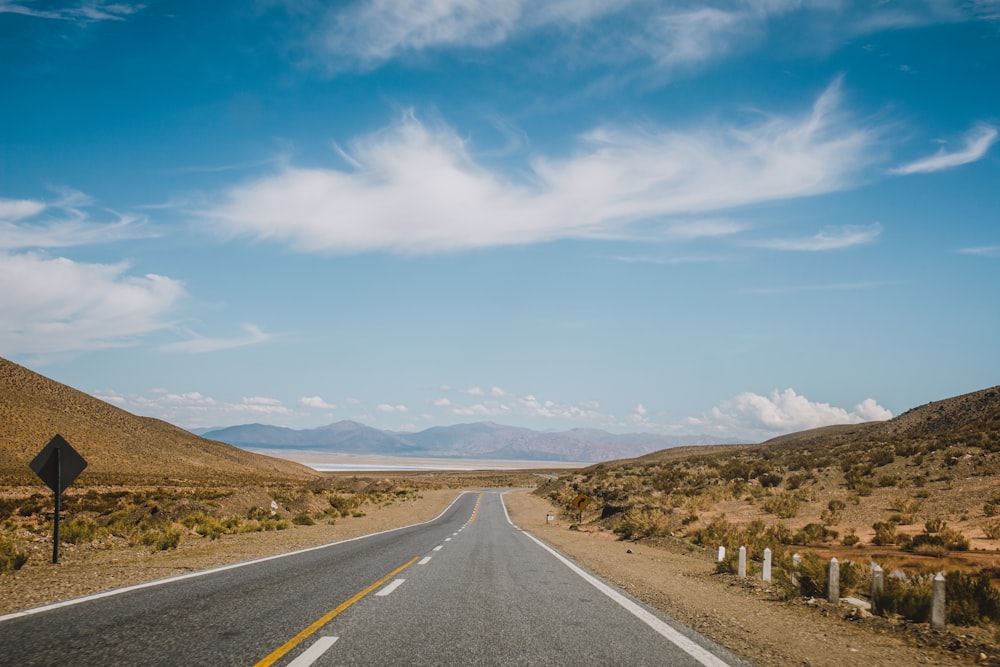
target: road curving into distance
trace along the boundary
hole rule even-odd
[[[0,617],[0,663],[14,665],[229,665],[295,667],[342,665],[630,665],[722,666],[748,664],[586,572],[509,522],[500,491],[466,492],[431,522],[290,554],[184,576]]]

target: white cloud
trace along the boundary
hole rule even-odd
[[[0,0],[0,13],[11,13],[40,18],[74,21],[78,23],[88,23],[109,20],[122,20],[126,17],[143,9],[145,5],[126,2],[119,0],[84,0],[68,7],[47,7],[43,9],[36,8],[37,2],[33,0]]]
[[[205,353],[226,350],[265,342],[271,339],[271,335],[264,332],[257,326],[252,324],[244,324],[243,328],[247,335],[237,338],[212,338],[191,334],[194,337],[189,340],[176,342],[162,345],[158,349],[165,352],[196,353]]]
[[[981,124],[966,132],[964,148],[949,152],[942,147],[934,156],[918,160],[891,170],[891,173],[902,175],[936,172],[953,168],[980,160],[998,139],[998,129],[992,126]]]
[[[3,356],[22,354],[42,355],[131,345],[139,337],[169,327],[168,317],[184,294],[183,284],[167,277],[151,274],[139,277],[126,275],[127,265],[81,264],[65,258],[51,258],[37,253],[9,254],[0,251],[0,351]]]
[[[356,62],[364,66],[373,66],[405,54],[444,48],[487,48],[497,46],[526,32],[550,25],[576,25],[616,10],[628,2],[607,3],[590,0],[557,0],[541,3],[524,0],[438,0],[434,2],[400,2],[396,0],[365,0],[342,8],[338,7],[319,23],[320,27],[316,39],[320,51],[332,57],[333,62]]]
[[[559,419],[575,421],[598,421],[604,419],[600,412],[600,403],[596,401],[584,401],[574,404],[567,404],[551,400],[540,400],[534,394],[520,395],[495,386],[488,392],[477,387],[470,390],[458,390],[458,393],[484,399],[470,404],[463,404],[444,397],[432,401],[434,406],[446,409],[449,414],[463,417],[490,418],[522,417],[530,419]]]
[[[984,246],[963,248],[956,251],[962,254],[968,254],[986,257],[1000,257],[1000,245],[995,246]]]
[[[562,238],[628,238],[630,226],[660,220],[669,232],[672,217],[717,212],[756,203],[809,196],[845,188],[868,161],[872,132],[847,126],[837,115],[841,87],[839,79],[818,98],[809,114],[796,118],[774,116],[742,126],[710,126],[684,132],[601,127],[582,137],[574,155],[564,158],[535,158],[528,180],[516,183],[473,162],[464,141],[448,128],[430,129],[409,112],[392,127],[354,142],[349,157],[352,170],[286,167],[279,173],[232,188],[201,213],[233,233],[280,242],[304,251],[362,252],[376,250],[423,253],[549,241]],[[716,227],[716,234],[733,231]]]
[[[851,411],[825,403],[811,401],[789,388],[781,392],[775,390],[768,396],[745,392],[713,409],[705,421],[714,425],[717,430],[730,433],[774,435],[794,432],[836,424],[851,424],[866,421],[890,419],[893,414],[870,398],[864,400]]]
[[[273,421],[277,418],[293,418],[297,414],[277,398],[263,396],[242,397],[239,401],[227,401],[210,396],[198,391],[178,392],[156,389],[148,391],[148,395],[135,395],[125,396],[113,390],[102,390],[94,393],[96,397],[113,403],[136,414],[155,417],[186,428],[223,426],[255,420]]]
[[[751,244],[757,247],[777,250],[796,251],[824,251],[842,249],[872,243],[881,235],[882,227],[878,222],[865,226],[849,225],[827,228],[813,236],[809,237],[789,239],[772,239]]]
[[[105,220],[98,221],[92,210],[93,201],[86,195],[72,189],[61,189],[57,200],[53,202],[26,200],[0,199],[0,250],[39,249],[68,247],[111,242],[150,234],[138,225],[145,220],[137,216],[124,215],[105,210],[99,213]]]
[[[337,409],[338,405],[325,401],[321,396],[313,396],[311,397],[303,397],[299,399],[299,404],[311,408],[327,410],[333,410]]]
[[[388,413],[407,413],[409,409],[406,405],[398,404],[399,405],[394,405],[383,403],[376,406],[376,409],[381,412]]]

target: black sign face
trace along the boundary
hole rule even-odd
[[[57,434],[29,464],[33,471],[42,479],[45,484],[57,494],[61,494],[78,476],[86,468],[87,463],[80,454],[73,449],[67,441]]]

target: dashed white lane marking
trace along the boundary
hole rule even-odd
[[[318,640],[304,652],[289,664],[288,667],[309,667],[327,651],[339,638],[335,636],[322,636]]]
[[[427,556],[418,562],[418,565],[425,565],[429,562],[430,562],[432,558],[431,556]]]
[[[443,545],[440,545],[433,548],[433,551],[440,551],[443,547]]]
[[[450,536],[449,538],[445,538],[445,540],[443,541],[448,542],[452,540],[452,539]]]
[[[401,584],[405,582],[405,579],[395,579],[395,580],[383,588],[374,595],[382,597],[389,595],[398,588]]]

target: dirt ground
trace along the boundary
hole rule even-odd
[[[513,521],[591,571],[759,666],[862,664],[866,666],[1000,664],[996,639],[976,630],[958,629],[937,633],[876,618],[857,618],[849,605],[829,605],[824,602],[788,604],[769,599],[765,591],[749,583],[714,573],[712,555],[698,550],[658,548],[622,542],[609,533],[572,530],[565,520],[545,521],[548,512],[558,515],[547,501],[526,492],[507,493],[506,502]],[[177,550],[151,554],[145,549],[108,549],[66,546],[61,552],[61,563],[57,566],[35,560],[16,572],[0,574],[0,615],[82,595],[331,542],[432,519],[456,497],[458,490],[423,491],[418,500],[365,510],[365,517],[339,519],[335,525],[300,526],[286,531],[222,536],[219,540],[195,539],[184,541]]]

